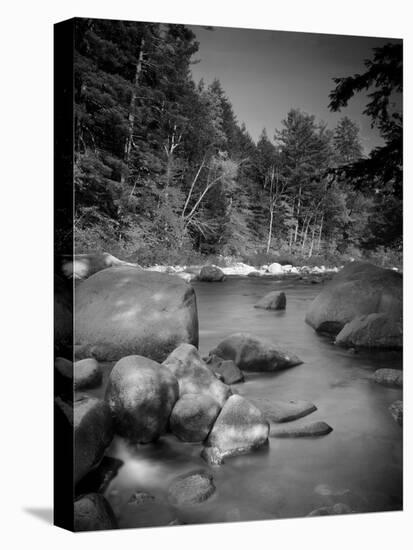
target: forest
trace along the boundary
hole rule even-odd
[[[195,33],[184,25],[82,19],[76,21],[74,90],[75,96],[75,247],[77,253],[108,251],[123,259],[141,264],[185,264],[231,257],[255,264],[287,258],[290,263],[336,265],[350,258],[367,258],[383,265],[400,265],[402,250],[402,115],[394,98],[402,93],[402,45],[389,43],[372,51],[362,74],[343,76],[334,80],[326,103],[332,111],[341,111],[355,94],[367,92],[365,111],[383,139],[383,145],[374,149],[367,155],[363,149],[357,124],[344,114],[335,128],[330,128],[312,114],[295,107],[287,112],[279,128],[264,128],[256,144],[244,124],[238,121],[230,101],[219,81],[194,83],[190,66],[198,48]]]

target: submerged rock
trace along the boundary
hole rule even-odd
[[[186,394],[194,394],[207,395],[213,398],[221,407],[227,399],[231,393],[230,388],[217,379],[202,359],[198,351],[194,346],[187,344],[182,344],[173,351],[162,364],[171,371],[177,379],[179,384],[179,396],[181,397]]]
[[[114,361],[129,355],[136,354],[158,361],[163,361],[171,351],[182,342],[198,345],[198,320],[195,294],[193,288],[175,276],[124,266],[106,269],[95,274],[77,287],[75,301],[75,343],[77,347],[76,353],[79,358],[93,357],[100,361]]]
[[[222,454],[218,448],[216,447],[204,447],[202,451],[201,452],[201,456],[208,464],[213,465],[221,465],[224,463],[224,459]]]
[[[403,343],[402,324],[401,319],[397,320],[382,313],[373,313],[368,315],[355,318],[344,326],[337,336],[335,342],[336,344],[344,346],[352,346],[374,348],[401,348]]]
[[[175,506],[181,506],[198,504],[208,499],[215,491],[215,487],[212,476],[209,472],[203,471],[198,471],[189,474],[185,474],[177,478],[170,486],[168,492],[168,500]]]
[[[392,416],[397,423],[401,426],[403,425],[403,401],[399,400],[397,401],[396,401],[390,405],[389,410]]]
[[[269,426],[267,422],[258,408],[246,399],[238,395],[232,395],[226,402],[217,419],[209,435],[207,442],[207,446],[217,448],[223,457],[240,454],[259,447],[265,444],[268,440]]]
[[[254,371],[258,372],[265,371],[274,371],[283,369],[298,365],[304,362],[295,355],[282,350],[277,346],[271,343],[247,333],[236,333],[226,337],[217,347],[210,352],[210,355],[214,354],[223,359],[233,360],[240,369],[246,371]]]
[[[105,455],[99,465],[91,471],[76,485],[76,494],[95,493],[104,493],[108,487],[110,483],[116,476],[120,468],[123,466],[124,462],[119,459],[111,457]]]
[[[176,403],[172,411],[170,418],[170,429],[177,437],[183,441],[192,442],[200,442],[206,439],[214,422],[218,415],[221,407],[210,395],[184,394]]]
[[[76,390],[96,387],[100,385],[102,381],[102,371],[100,370],[98,362],[93,358],[89,358],[81,360],[74,362],[74,385]]]
[[[220,282],[225,280],[225,275],[223,271],[219,267],[211,265],[207,265],[202,268],[199,274],[199,281],[206,282]]]
[[[306,322],[317,331],[326,332],[337,334],[343,329],[344,325],[355,318],[373,313],[383,313],[397,322],[402,318],[402,276],[392,270],[380,268],[368,263],[358,262],[351,262],[335,275],[331,281],[325,285],[322,291],[311,304],[306,316]]]
[[[328,434],[334,430],[325,422],[320,421],[305,425],[300,427],[292,425],[285,428],[282,428],[271,426],[270,433],[270,437],[283,438],[310,437],[324,436]]]
[[[117,523],[113,511],[111,507],[103,495],[94,493],[81,496],[74,504],[74,531],[90,531],[116,529],[117,527]]]
[[[150,359],[135,355],[124,358],[117,362],[110,374],[105,397],[114,418],[115,432],[135,443],[139,442],[143,443],[153,441],[165,432],[171,411],[179,396],[178,382],[170,370]]]
[[[382,368],[384,369],[378,369],[374,374],[374,378],[375,382],[385,386],[391,387],[402,388],[403,386],[403,371],[395,369]]]
[[[286,296],[284,292],[273,291],[269,293],[259,300],[253,307],[270,310],[286,310]]]
[[[321,507],[309,513],[308,517],[320,516],[337,515],[347,514],[354,513],[352,509],[346,504],[342,503],[337,503],[331,506]]]
[[[212,355],[207,358],[206,362],[209,368],[218,378],[222,380],[225,384],[230,385],[242,382],[244,381],[244,376],[241,370],[235,365],[234,361],[230,360],[224,360],[220,358],[215,355]]]
[[[308,415],[317,410],[317,408],[313,403],[305,401],[279,401],[267,399],[250,398],[251,402],[255,404],[262,412],[264,416],[268,421],[278,423],[289,422]]]
[[[149,493],[142,491],[135,491],[131,496],[128,501],[128,504],[134,504],[139,505],[144,503],[148,501],[151,501],[155,499],[155,497]]]

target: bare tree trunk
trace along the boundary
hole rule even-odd
[[[266,252],[268,255],[271,246],[272,234],[273,219],[274,209],[272,206],[270,209],[270,220],[268,237],[267,244]]]
[[[132,145],[133,139],[133,132],[135,117],[136,101],[140,75],[142,71],[142,67],[144,50],[145,41],[142,36],[140,43],[139,50],[139,54],[138,61],[136,67],[134,83],[132,90],[132,94],[130,103],[128,119],[128,131],[124,147],[124,152],[123,159],[126,167],[128,167]],[[121,179],[121,183],[124,183],[125,179],[125,172],[126,171],[122,170]]]
[[[309,253],[308,258],[311,258],[313,251],[314,244],[315,230],[316,227],[314,223],[312,230],[312,233],[310,249]]]
[[[294,237],[294,244],[296,243],[298,235],[299,225],[299,218],[301,206],[301,185],[300,183],[299,189],[297,205],[297,220]]]
[[[319,252],[321,248],[322,228],[323,230],[324,213],[321,218],[319,233],[318,243],[318,247],[317,248]]]

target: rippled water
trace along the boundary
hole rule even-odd
[[[244,384],[236,384],[239,394],[256,398],[299,399],[315,402],[318,411],[293,423],[298,425],[323,419],[334,428],[326,437],[301,439],[271,439],[268,447],[247,455],[231,458],[222,467],[210,467],[199,457],[201,445],[181,443],[170,434],[154,445],[143,445],[132,448],[119,439],[115,440],[108,454],[122,459],[124,464],[106,492],[122,527],[165,525],[174,520],[184,523],[201,523],[305,516],[316,508],[342,501],[358,512],[397,510],[402,508],[402,431],[390,415],[388,408],[393,401],[401,398],[401,390],[385,388],[371,381],[370,376],[378,367],[401,368],[401,355],[394,352],[352,354],[333,345],[328,338],[317,335],[304,321],[305,312],[310,302],[321,289],[321,285],[282,282],[267,279],[231,278],[222,283],[193,283],[197,294],[200,331],[200,352],[206,355],[224,336],[233,332],[246,331],[266,338],[297,354],[304,360],[304,364],[276,374],[248,374]],[[169,507],[166,497],[168,486],[176,476],[200,468],[211,468],[217,491],[205,502],[185,509]],[[254,303],[267,292],[279,288],[287,293],[287,308],[285,312],[272,312],[253,308]],[[153,495],[140,504],[128,504],[129,498],[136,490]]]

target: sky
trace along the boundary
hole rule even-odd
[[[255,142],[265,126],[269,137],[273,137],[275,128],[280,128],[281,122],[291,108],[298,108],[327,123],[333,129],[340,117],[347,115],[358,123],[363,147],[366,153],[376,146],[383,143],[377,131],[371,128],[370,118],[362,114],[367,101],[365,93],[356,94],[341,112],[333,113],[328,110],[329,94],[334,87],[333,77],[345,77],[364,71],[364,60],[372,57],[372,48],[383,46],[390,39],[364,37],[216,27],[212,30],[197,26],[191,26],[199,43],[199,49],[192,59],[200,61],[192,65],[193,78],[197,83],[202,77],[207,84],[218,78],[231,102],[238,121],[244,123]]]

